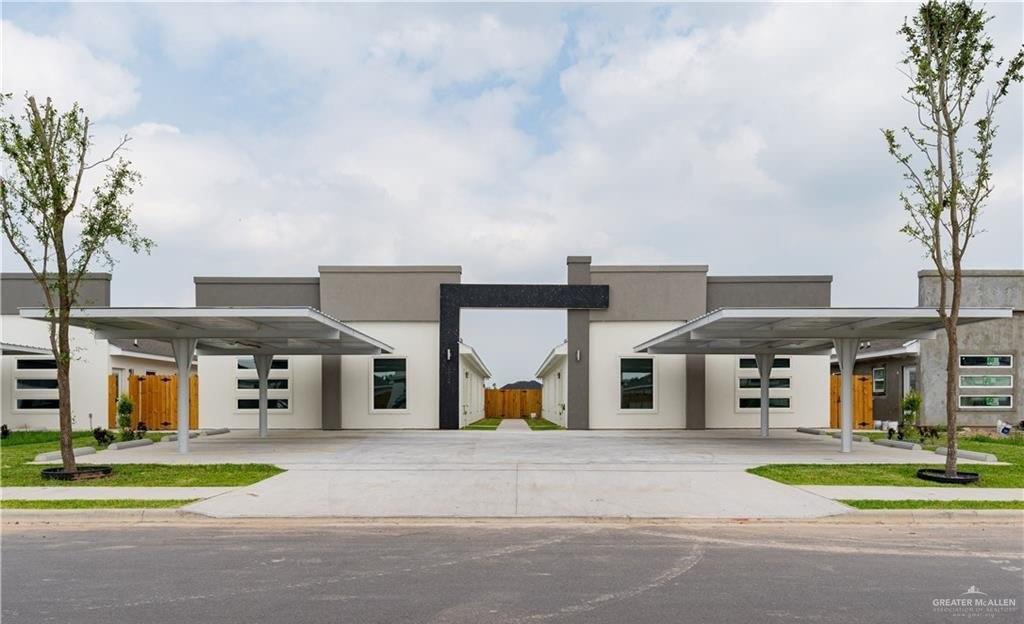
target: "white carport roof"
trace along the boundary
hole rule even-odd
[[[943,327],[937,310],[926,308],[723,308],[697,318],[635,347],[634,351],[651,353],[736,354],[825,355],[832,351],[835,339],[874,339],[893,338],[909,340],[933,337]],[[1010,308],[961,308],[960,325],[1013,316]]]
[[[393,352],[391,347],[310,307],[206,307],[176,308],[160,307],[126,308],[78,308],[71,313],[71,325],[93,329],[100,339],[129,338],[163,340],[196,339],[196,352],[201,355],[258,355],[376,354]],[[22,317],[49,320],[46,308],[25,308],[20,311]]]
[[[0,346],[0,350],[3,355],[52,355],[52,350],[48,348],[44,348],[7,342],[3,342]]]

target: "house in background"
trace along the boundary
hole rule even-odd
[[[58,424],[56,365],[50,348],[48,323],[20,317],[19,308],[45,306],[45,295],[30,273],[1,273],[0,278],[0,307],[3,344],[22,347],[5,348],[0,367],[0,394],[3,398],[0,408],[0,422],[13,429],[56,429]],[[108,381],[110,375],[117,375],[117,393],[127,391],[129,375],[169,375],[175,372],[169,345],[158,341],[108,341],[95,338],[92,331],[72,326],[69,333],[74,356],[71,362],[72,412],[74,428],[81,429],[107,425],[111,394]],[[84,276],[80,288],[80,307],[110,307],[111,274],[107,273],[89,273]]]
[[[541,416],[547,420],[563,427],[567,426],[567,390],[568,364],[567,360],[568,344],[566,340],[551,350],[536,372],[535,377],[541,380],[542,396]]]
[[[1020,381],[1024,376],[1024,270],[966,270],[963,277],[962,307],[1000,307],[1013,309],[1012,318],[991,320],[958,328],[959,366],[957,384],[958,420],[962,425],[992,427],[999,420],[1016,423],[1024,419],[1021,405],[1024,397]],[[898,421],[901,414],[901,400],[910,389],[918,390],[923,399],[921,423],[931,425],[945,424],[946,342],[944,332],[939,332],[936,338],[910,341],[876,341],[864,344],[856,357],[855,374],[869,376],[872,384],[874,419],[878,421]],[[939,277],[936,270],[923,270],[918,273],[918,307],[933,308],[939,304]],[[833,373],[839,373],[833,356]]]
[[[460,391],[460,403],[461,407],[460,420],[461,427],[485,417],[485,394],[487,381],[492,375],[474,348],[460,340],[460,378],[462,382],[462,387]]]

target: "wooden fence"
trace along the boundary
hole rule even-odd
[[[862,375],[855,375],[853,381],[853,424],[854,428],[871,428],[873,424],[873,399],[872,386],[870,377]],[[840,427],[841,395],[841,375],[831,375],[830,382],[830,426],[834,428]]]
[[[144,423],[149,430],[173,430],[177,428],[177,392],[178,384],[177,375],[149,375],[141,376],[129,375],[128,380],[128,393],[134,404],[132,419],[133,426],[140,422]],[[189,375],[189,429],[198,429],[198,375]],[[108,428],[117,428],[116,404],[118,395],[116,375],[110,375],[108,379]]]
[[[491,418],[520,418],[529,417],[531,413],[540,415],[542,403],[542,389],[485,389],[485,416]]]

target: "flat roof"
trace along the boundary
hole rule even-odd
[[[177,338],[193,338],[197,340],[196,353],[202,355],[243,355],[256,354],[289,355],[355,354],[368,355],[393,352],[391,347],[317,310],[307,307],[186,307],[79,308],[72,311],[71,325],[94,330],[99,339],[149,339],[166,341]],[[21,316],[45,321],[49,319],[47,308],[22,308]]]
[[[672,330],[636,346],[633,351],[650,353],[737,354],[770,353],[796,355],[822,355],[831,353],[834,338],[876,339],[892,338],[908,340],[933,337],[943,327],[938,311],[932,308],[723,308],[692,320]],[[961,308],[960,325],[1013,316],[1010,308]]]

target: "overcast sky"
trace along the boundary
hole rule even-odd
[[[77,99],[92,117],[101,147],[125,131],[133,137],[130,156],[145,178],[134,204],[141,230],[159,243],[150,257],[119,252],[113,287],[114,305],[192,305],[192,275],[315,275],[318,264],[461,264],[464,282],[565,282],[565,256],[585,253],[601,264],[657,263],[710,264],[712,274],[833,274],[833,304],[916,305],[916,270],[929,266],[920,249],[901,236],[900,172],[887,155],[879,129],[910,123],[897,29],[914,4],[796,5],[384,5],[3,5],[3,91],[51,96],[63,106]],[[968,262],[973,267],[1020,268],[1024,263],[1022,97],[1018,86],[1001,109],[993,194]],[[565,337],[564,312],[465,312],[462,337],[476,347],[501,383],[531,376],[549,349]],[[990,4],[998,53],[1009,56],[1022,41],[1022,6]],[[5,246],[3,270],[24,270]]]

